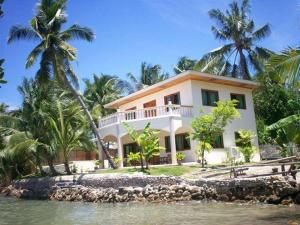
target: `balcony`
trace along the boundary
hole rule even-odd
[[[115,124],[124,122],[128,121],[147,120],[145,119],[159,118],[171,116],[186,117],[192,117],[193,115],[193,106],[177,105],[166,105],[162,106],[152,107],[142,109],[134,110],[130,110],[121,112],[117,112],[113,114],[103,117],[99,119],[99,128],[101,128]]]

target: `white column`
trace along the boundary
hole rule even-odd
[[[123,146],[122,142],[120,128],[121,130],[120,125],[121,124],[117,124],[117,135],[118,151],[118,156],[120,160],[119,168],[123,168]],[[119,121],[119,118],[118,119]]]
[[[177,165],[176,150],[176,144],[175,135],[174,122],[172,117],[170,117],[170,137],[171,153],[171,161],[173,165]]]

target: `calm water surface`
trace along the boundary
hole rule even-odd
[[[293,206],[255,205],[248,205],[217,203],[190,202],[166,204],[142,203],[108,204],[104,204],[73,202],[40,201],[22,200],[0,197],[0,225],[9,224],[17,225],[20,224],[24,225],[28,224],[32,225],[37,224],[53,225],[68,224],[81,224],[88,225],[93,224],[110,225],[130,224],[153,225],[186,225],[184,224],[195,225],[254,225],[300,224],[300,206]]]

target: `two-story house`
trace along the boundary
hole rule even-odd
[[[187,71],[178,75],[143,89],[105,105],[106,108],[117,109],[116,113],[107,116],[99,119],[99,131],[105,143],[114,143],[117,149],[117,154],[121,161],[121,168],[129,152],[137,152],[137,145],[131,141],[122,122],[126,122],[136,130],[142,130],[149,121],[151,124],[151,128],[160,130],[159,138],[161,146],[165,147],[165,151],[161,152],[159,159],[152,163],[161,163],[168,162],[173,164],[177,163],[176,156],[176,152],[184,152],[186,156],[185,162],[192,162],[198,160],[195,151],[198,142],[188,139],[191,132],[191,120],[202,113],[209,113],[217,100],[237,99],[239,102],[237,107],[241,115],[240,119],[236,119],[226,127],[223,135],[217,138],[213,144],[214,150],[209,153],[205,156],[208,163],[219,163],[223,162],[227,159],[229,149],[236,145],[235,142],[238,130],[243,129],[251,130],[256,133],[256,127],[252,96],[252,91],[257,87],[257,83],[251,81],[206,74],[194,71]],[[254,145],[258,146],[258,142],[256,137]],[[257,161],[260,156],[256,156]]]

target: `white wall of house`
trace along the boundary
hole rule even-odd
[[[138,99],[120,106],[121,107],[119,107],[121,111],[124,111],[133,107],[135,107],[138,109],[143,109],[143,104],[149,102],[153,100],[156,100],[156,104],[157,106],[161,106],[165,105],[164,100],[164,96],[165,96],[179,92],[180,92],[180,97],[182,106],[183,105],[191,105],[193,104],[192,99],[192,93],[191,82],[192,81],[188,80],[173,86],[152,94]]]

